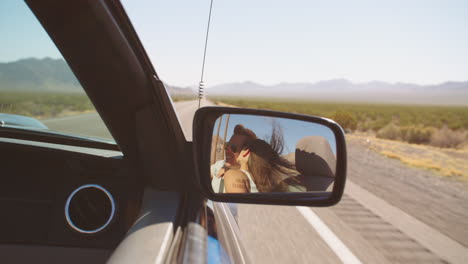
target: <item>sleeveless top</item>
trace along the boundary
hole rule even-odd
[[[258,193],[258,190],[254,181],[253,182],[253,178],[249,172],[245,170],[240,169],[240,171],[241,171],[246,175],[249,180],[250,188],[250,193]],[[226,193],[226,190],[224,184],[223,185],[223,192]]]
[[[248,171],[244,170],[241,169],[242,172],[248,177],[250,185],[250,193],[257,193],[258,191],[258,190],[254,181],[253,182],[253,177],[251,175]]]

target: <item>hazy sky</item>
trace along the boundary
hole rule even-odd
[[[214,0],[212,21],[205,73],[206,87],[227,82],[255,81],[264,84],[283,82],[311,82],[335,78],[345,78],[356,82],[376,80],[394,82],[410,82],[422,84],[432,84],[451,80],[455,81],[468,80],[468,1],[441,0],[437,1],[422,0],[356,1],[311,0],[297,1],[254,0]],[[197,85],[200,77],[204,41],[210,0],[143,0],[124,0],[124,5],[160,77],[167,83],[182,86]],[[0,62],[10,61],[26,57],[59,57],[58,53],[22,1],[2,0],[0,4],[0,31],[2,35]]]

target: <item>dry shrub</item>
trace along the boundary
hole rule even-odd
[[[419,126],[409,126],[407,127],[402,127],[401,130],[401,135],[403,140],[410,143],[419,144],[428,144],[431,140],[432,134],[434,133],[434,129],[432,128],[427,128]]]
[[[341,110],[337,111],[329,117],[332,119],[336,122],[344,129],[347,131],[354,131],[357,127],[357,122],[354,116],[350,113],[345,111]]]
[[[467,139],[467,132],[465,131],[456,131],[451,129],[447,127],[444,127],[434,132],[430,140],[430,145],[447,148],[454,148],[460,145],[466,141]]]
[[[430,144],[432,136],[434,132],[433,128],[418,126],[407,126],[401,127],[391,122],[378,131],[376,135],[379,139],[380,138],[395,140],[399,140],[415,144]]]
[[[372,120],[367,118],[367,119],[359,121],[357,124],[357,130],[360,131],[365,132],[369,131],[373,131],[373,122]]]
[[[379,138],[395,140],[401,139],[401,131],[400,127],[394,124],[394,123],[390,123],[388,124],[379,130],[377,132],[376,137]]]

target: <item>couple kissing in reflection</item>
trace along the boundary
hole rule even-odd
[[[216,193],[244,193],[267,192],[287,192],[289,187],[283,180],[287,178],[294,177],[296,174],[293,164],[281,156],[284,145],[283,135],[279,127],[273,124],[272,133],[268,141],[258,139],[254,132],[240,124],[235,126],[233,134],[229,141],[224,146],[224,159],[216,161],[211,167],[211,175],[213,191]]]

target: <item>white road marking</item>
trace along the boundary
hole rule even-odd
[[[322,238],[344,264],[361,264],[361,262],[346,246],[326,225],[309,207],[297,206],[296,208],[313,227]]]

